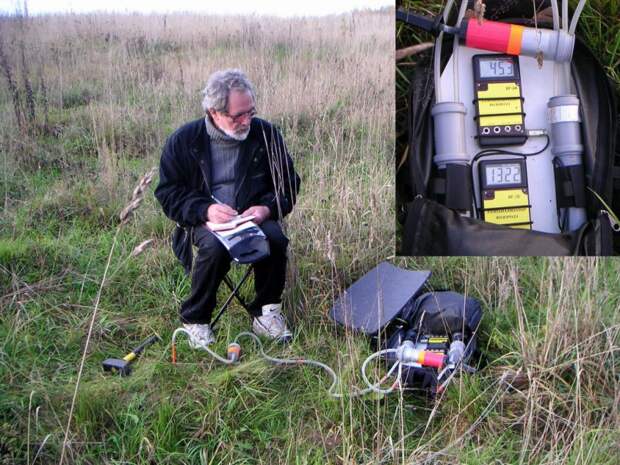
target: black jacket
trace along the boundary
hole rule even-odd
[[[155,195],[167,216],[182,226],[195,226],[205,222],[208,207],[215,202],[211,196],[210,184],[211,180],[210,140],[203,117],[185,125],[177,130],[167,139],[160,162],[159,183],[155,191]],[[246,140],[242,141],[235,190],[237,211],[241,212],[253,205],[263,205],[269,207],[272,219],[279,219],[291,212],[299,190],[300,178],[296,173],[280,132],[268,122],[254,117],[251,123],[250,132]]]
[[[210,185],[211,181],[210,138],[206,130],[205,120],[201,118],[186,124],[174,132],[166,141],[160,163],[159,183],[154,193],[167,216],[178,224],[172,236],[172,247],[188,274],[191,270],[193,258],[190,228],[206,222],[208,207],[215,202],[211,196]],[[269,207],[272,219],[280,219],[290,213],[296,201],[301,178],[295,173],[292,161],[280,132],[268,122],[253,117],[249,135],[241,144],[235,192],[236,198],[236,209],[241,212],[253,205],[263,205]]]

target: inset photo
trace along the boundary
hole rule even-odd
[[[616,41],[619,24],[617,5],[607,2],[555,0],[487,1],[397,1],[396,26],[396,177],[397,254],[420,256],[446,255],[519,256],[616,255],[620,252],[620,157],[618,153],[618,53],[607,45]]]

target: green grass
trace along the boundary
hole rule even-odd
[[[130,379],[108,378],[98,368],[104,357],[117,356],[153,330],[168,341],[175,324],[175,302],[160,297],[187,293],[187,283],[168,250],[152,250],[122,267],[106,288],[74,419],[72,458],[77,464],[91,461],[143,463],[201,463],[205,456],[217,462],[259,463],[263,462],[332,463],[343,457],[369,464],[391,457],[399,464],[402,456],[419,458],[450,443],[476,421],[499,392],[498,380],[504,370],[529,370],[532,381],[552,391],[558,405],[554,410],[570,423],[578,384],[574,374],[561,368],[563,364],[574,365],[576,344],[606,363],[585,366],[581,389],[594,389],[581,399],[583,415],[592,415],[592,421],[583,423],[584,444],[565,430],[555,450],[527,454],[529,463],[545,463],[545,455],[560,463],[566,452],[567,463],[587,463],[577,455],[589,453],[608,463],[615,434],[611,426],[617,417],[612,397],[618,382],[609,376],[619,368],[611,353],[618,350],[618,265],[612,261],[426,259],[421,262],[399,259],[396,263],[406,267],[434,269],[432,285],[466,291],[484,300],[486,311],[481,338],[486,367],[480,374],[456,382],[438,405],[434,419],[422,437],[432,403],[410,394],[379,399],[330,400],[325,394],[329,381],[313,368],[276,368],[262,362],[250,344],[244,344],[245,359],[237,368],[224,368],[179,343],[179,366],[170,365],[168,342],[149,348]],[[33,445],[50,435],[41,457],[52,462],[58,455],[65,418],[96,283],[84,283],[69,275],[60,281],[60,287],[21,297],[22,305],[9,305],[9,318],[2,327],[2,415],[23,425],[30,415]],[[545,421],[546,396],[528,386],[509,393],[484,417],[476,433],[448,451],[445,459],[477,464],[491,457],[512,464],[519,458],[526,420],[521,418],[528,393],[533,395],[539,421]],[[277,356],[301,356],[318,359],[340,368],[346,383],[359,384],[359,362],[370,351],[363,338],[336,332],[323,316],[331,301],[305,292],[304,317],[297,322],[297,337],[289,349],[270,344],[268,352]],[[224,319],[215,349],[223,354],[228,339],[247,327],[247,320],[238,306]],[[14,460],[25,461],[24,431],[5,426],[1,432]],[[574,333],[562,344],[550,326],[573,318],[572,323],[591,326],[581,342]],[[301,274],[292,291],[317,285],[316,271]],[[100,263],[109,244],[104,242],[92,249],[101,251]],[[574,306],[590,318],[570,317]],[[23,249],[12,256],[37,255],[32,249]],[[540,351],[562,349],[544,359]],[[596,437],[604,445],[588,451]],[[80,261],[66,250],[68,264]],[[28,413],[28,397],[33,390],[33,405]],[[595,334],[608,327],[607,338]],[[161,269],[146,265],[156,260]],[[129,250],[122,238],[120,250]],[[143,281],[137,289],[130,283]],[[526,320],[520,332],[519,319]]]

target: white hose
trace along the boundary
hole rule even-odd
[[[553,25],[554,31],[558,31],[560,27],[560,22],[558,4],[558,0],[551,0],[552,7],[553,21]],[[559,65],[554,60],[553,65],[553,81],[554,95],[559,95]]]
[[[460,102],[459,89],[459,40],[457,36],[454,36],[453,51],[453,72],[454,76],[453,85],[453,102]],[[462,0],[455,27],[458,28],[460,27],[466,12],[468,4],[468,0]]]
[[[440,84],[441,60],[441,50],[442,46],[443,32],[440,32],[437,38],[435,43],[434,58],[434,69],[433,73],[434,75],[434,79],[435,95],[436,103],[440,103],[442,101]]]
[[[368,387],[364,390],[372,391],[380,394],[387,394],[392,392],[396,386],[395,382],[391,387],[386,389],[382,389],[378,387],[378,383],[374,385],[370,382],[366,374],[366,368],[369,362],[375,358],[382,355],[390,353],[395,353],[398,349],[386,349],[379,351],[372,354],[363,362],[361,370],[362,376],[364,381]],[[400,362],[395,362],[391,368],[388,372],[389,375],[394,371],[397,366],[400,366]]]
[[[220,356],[206,346],[201,346],[201,348],[208,352],[212,356],[217,360],[224,364],[229,365],[233,364],[234,362]],[[186,334],[190,339],[191,337],[190,333],[182,327],[178,327],[173,333],[172,338],[172,342],[173,348],[176,343],[176,339],[178,334],[182,333]]]
[[[441,57],[443,36],[443,32],[440,32],[436,40],[435,44],[434,67],[434,71],[435,91],[436,103],[440,103],[442,101],[440,85],[441,69]],[[450,11],[453,5],[454,0],[448,0],[448,1],[443,13],[443,17],[444,23],[447,23]]]
[[[580,0],[576,8],[572,18],[568,32],[570,35],[574,35],[576,30],[577,25],[580,17],[585,6],[586,0]],[[573,94],[573,87],[571,71],[571,64],[572,63],[568,62],[563,65],[562,69],[565,85],[564,93]],[[566,5],[566,10],[568,7]]]
[[[249,337],[257,344],[261,356],[268,361],[276,365],[309,365],[319,367],[326,371],[333,381],[328,389],[328,394],[335,398],[341,398],[347,395],[351,397],[361,396],[373,392],[384,394],[392,393],[398,383],[397,381],[388,389],[381,389],[380,385],[393,374],[394,371],[400,366],[400,362],[395,362],[388,372],[379,382],[374,384],[370,382],[365,372],[368,363],[379,356],[390,353],[395,353],[398,349],[386,349],[373,353],[363,362],[361,372],[367,387],[363,389],[353,387],[348,393],[342,394],[335,391],[339,384],[339,378],[333,369],[327,365],[318,361],[307,359],[284,359],[272,357],[265,353],[263,347],[261,340],[253,333],[247,332],[240,332],[233,341],[238,344],[239,339],[243,337]],[[204,350],[218,361],[229,366],[237,362],[222,357],[210,349],[206,346],[200,346]],[[175,347],[177,335],[183,333],[189,337],[190,333],[181,327],[173,332],[172,339],[173,353],[177,353]]]
[[[562,0],[562,28],[566,33],[568,30],[568,0]]]
[[[558,31],[560,27],[559,13],[557,0],[551,0],[552,5],[553,19],[553,26],[555,31]]]
[[[344,397],[344,395],[334,391],[339,384],[339,379],[334,370],[327,365],[321,362],[309,359],[282,359],[269,356],[264,352],[262,343],[258,337],[253,333],[247,332],[242,332],[235,338],[234,342],[238,342],[241,337],[250,337],[257,343],[261,356],[267,360],[277,365],[300,365],[304,364],[318,367],[323,369],[329,374],[332,379],[332,383],[328,389],[328,394],[333,397],[338,398]],[[367,394],[372,391],[384,394],[390,393],[394,390],[396,383],[390,388],[384,390],[379,387],[381,383],[390,377],[400,363],[395,363],[383,378],[379,382],[374,384],[369,381],[365,373],[366,366],[370,361],[379,356],[389,353],[395,353],[397,349],[386,349],[371,354],[364,362],[361,369],[363,378],[368,387],[364,389],[360,389],[355,387],[346,395],[351,396],[361,396]]]
[[[576,30],[577,24],[586,2],[586,0],[580,0],[580,1],[573,15],[573,17],[570,24],[569,33],[570,35],[574,35]]]
[[[558,65],[562,67],[562,69],[564,76],[564,83],[565,81],[564,92],[566,94],[573,94],[572,78],[571,71],[571,62],[567,62]]]

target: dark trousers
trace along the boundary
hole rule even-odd
[[[216,295],[220,284],[230,268],[231,258],[228,252],[224,247],[206,227],[201,226],[193,228],[193,243],[199,249],[194,262],[191,277],[191,295],[182,303],[180,313],[182,323],[209,324],[216,305]],[[281,302],[281,297],[284,287],[287,258],[286,253],[288,241],[277,221],[268,220],[259,225],[267,237],[270,247],[270,256],[253,264],[254,270],[254,284],[256,296],[253,302],[249,306],[251,316],[260,316],[263,305]]]

